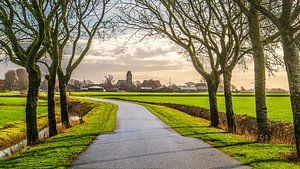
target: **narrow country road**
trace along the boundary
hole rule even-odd
[[[92,168],[115,169],[157,169],[161,168],[166,169],[218,169],[241,168],[249,168],[236,160],[228,156],[204,142],[200,140],[192,138],[184,137],[179,134],[162,122],[142,106],[130,103],[112,100],[106,100],[94,99],[92,100],[103,101],[113,103],[118,105],[119,107],[117,114],[117,127],[114,133],[100,135],[89,148],[74,161],[71,168]]]

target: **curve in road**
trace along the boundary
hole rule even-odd
[[[198,139],[185,137],[182,136],[162,122],[155,116],[142,106],[130,103],[112,100],[92,99],[98,101],[103,101],[113,103],[119,106],[117,114],[117,127],[115,132],[98,136],[92,145],[73,162],[71,168],[93,168],[126,169],[144,169],[149,168],[156,169],[160,168],[169,169],[218,169],[241,168],[251,168],[223,153],[204,142]]]

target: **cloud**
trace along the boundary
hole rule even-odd
[[[83,79],[90,79],[96,82],[102,82],[105,75],[112,74],[117,79],[125,79],[126,72],[130,70],[132,71],[134,80],[140,80],[153,78],[161,80],[165,85],[170,79],[177,84],[182,84],[188,81],[198,81],[202,78],[195,70],[190,62],[183,56],[179,53],[182,49],[166,39],[152,38],[146,40],[142,42],[138,42],[138,38],[134,38],[128,42],[129,35],[125,35],[117,38],[105,41],[101,41],[97,39],[94,40],[87,55],[73,74],[72,78]],[[253,82],[254,78],[253,69],[250,64],[250,68],[247,72],[236,68],[233,74],[232,82],[238,87],[243,86],[247,88],[253,88],[254,86]],[[279,71],[275,77],[267,77],[267,87],[279,87],[287,89],[287,79],[284,70]],[[0,78],[3,78],[6,70],[17,67],[11,64],[7,66],[0,64]],[[66,56],[64,60],[65,65],[71,52],[70,44],[65,50]],[[87,43],[84,39],[79,41],[81,48]],[[81,51],[80,47],[77,51]]]
[[[158,68],[165,69],[172,69],[176,68],[179,69],[182,64],[182,61],[185,61],[183,57],[179,55],[176,46],[165,43],[161,40],[152,41],[152,45],[149,45],[149,43],[137,43],[131,44],[124,46],[120,42],[112,40],[112,41],[100,43],[95,40],[92,45],[87,55],[83,61],[83,64],[86,65],[98,64],[102,67],[120,67],[118,68],[127,67],[134,67],[138,69],[142,68],[146,70],[157,70]]]

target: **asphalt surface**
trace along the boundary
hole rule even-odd
[[[216,149],[201,140],[182,136],[162,122],[145,108],[139,105],[119,101],[94,99],[95,100],[110,102],[118,105],[119,107],[117,114],[117,127],[114,133],[111,133],[98,136],[94,143],[89,146],[87,150],[78,157],[73,163],[71,168],[91,168],[114,169],[192,169],[219,169],[242,168],[250,168]]]

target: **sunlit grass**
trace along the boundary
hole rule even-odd
[[[0,97],[0,128],[4,126],[3,125],[10,123],[14,123],[16,121],[24,121],[26,116],[25,117],[26,102],[26,98],[12,97]],[[46,100],[39,100],[37,110],[37,116],[46,115],[47,113],[47,104]]]
[[[159,103],[168,103],[197,106],[204,108],[209,109],[209,100],[207,96],[174,96],[171,95],[167,96],[96,96],[102,98],[118,98],[135,101],[139,101]],[[292,112],[291,108],[290,99],[288,96],[284,97],[279,97],[267,97],[268,115],[269,119],[273,121],[277,121],[292,122]],[[233,103],[234,113],[242,115],[247,115],[252,117],[256,117],[255,104],[255,100],[254,96],[233,96]],[[224,97],[222,96],[218,96],[218,105],[219,111],[224,112],[226,111]]]
[[[84,118],[85,123],[78,125],[67,130],[63,133],[49,139],[45,142],[36,146],[29,147],[22,152],[18,155],[14,157],[0,160],[0,168],[65,168],[69,166],[73,160],[81,152],[87,147],[98,134],[105,132],[109,132],[113,131],[116,125],[116,116],[117,106],[109,103],[102,103],[98,102],[94,104],[95,108],[91,112],[87,114]]]
[[[25,111],[26,107],[26,98],[24,97],[14,97],[0,96],[0,148],[2,148],[8,145],[13,144],[21,139],[25,139],[26,129],[26,121],[25,123],[26,115]],[[40,130],[44,128],[48,125],[47,110],[47,104],[46,100],[39,100],[37,110],[37,121],[38,129]],[[59,107],[56,107],[56,118],[58,122],[60,119]]]
[[[128,100],[137,101],[151,102],[158,103],[170,103],[188,105],[196,106],[204,108],[209,109],[209,100],[206,92],[188,93],[167,93],[145,92],[72,92],[71,94],[74,96],[86,96],[102,98],[120,98]],[[288,93],[267,93],[267,101],[268,115],[269,119],[273,121],[277,121],[292,122],[292,113],[289,95]],[[252,117],[256,117],[255,100],[254,93],[248,92],[250,93],[233,93],[233,103],[234,113],[242,115],[247,115]],[[218,92],[218,105],[219,111],[224,112],[226,111],[224,97],[222,92]]]
[[[169,108],[160,106],[143,104],[145,107],[160,119],[178,132],[182,135],[190,137],[198,138],[214,146],[222,151],[227,154],[246,164],[258,169],[277,168],[283,169],[300,168],[300,166],[294,163],[288,159],[288,156],[294,151],[292,145],[268,144],[262,144],[253,142],[241,136],[227,133],[225,131],[218,129],[209,127],[209,121],[200,118],[194,117],[182,112]]]
[[[0,106],[15,106],[13,105],[20,106],[25,106],[26,104],[26,97],[12,97],[0,96]],[[47,101],[45,100],[43,100],[39,99],[38,102],[38,104],[42,106],[43,104],[43,106],[47,105]]]
[[[21,96],[20,92],[0,92],[0,97],[5,97],[3,96],[8,97],[16,97]]]
[[[71,92],[69,93],[73,96],[152,96],[150,95],[155,96],[206,96],[209,94],[206,92]],[[254,92],[233,92],[232,95],[235,96],[254,96]],[[270,96],[281,96],[279,97],[289,96],[289,93],[287,92],[283,92],[281,93],[268,93],[265,95]],[[222,92],[218,92],[217,95],[222,96],[225,94]]]

